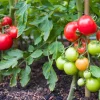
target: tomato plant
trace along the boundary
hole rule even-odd
[[[83,15],[83,16],[79,18],[78,23],[78,28],[79,30],[82,34],[87,36],[88,35],[94,34],[97,30],[97,26],[94,20],[88,15]]]
[[[78,70],[82,71],[86,70],[89,66],[89,60],[88,59],[84,57],[85,58],[78,58],[75,63],[76,66]]]
[[[78,36],[76,32],[78,28],[77,22],[75,21],[76,22],[71,22],[66,25],[64,29],[64,36],[65,36],[67,40],[72,42],[78,39],[79,36]]]

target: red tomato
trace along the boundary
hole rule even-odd
[[[8,33],[12,38],[16,38],[18,33],[18,30],[16,26],[9,26],[11,27],[7,29],[5,33]]]
[[[2,26],[9,25],[11,26],[12,24],[12,19],[10,17],[6,16],[2,19],[2,24],[1,22]]]
[[[79,42],[79,45],[77,41],[76,43],[75,41],[74,46],[78,52],[79,53],[81,54],[85,52],[86,50],[86,41],[83,39],[82,38]]]
[[[13,43],[13,41],[11,37],[9,36],[11,35],[5,34],[0,34],[0,50],[6,50],[12,47]]]
[[[65,26],[64,30],[64,34],[67,40],[72,42],[78,39],[79,36],[76,34],[76,29],[77,31],[78,26],[76,21],[74,21],[69,23]]]
[[[98,30],[96,34],[96,38],[99,42],[100,40],[100,30]]]
[[[82,34],[88,36],[86,35],[90,35],[96,32],[97,30],[97,26],[93,19],[89,16],[88,15],[84,15],[81,17],[80,18],[78,21],[78,28],[79,30]]]

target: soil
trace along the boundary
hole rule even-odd
[[[67,100],[68,95],[69,91],[72,78],[72,76],[70,76],[66,75],[63,71],[59,71],[55,66],[54,64],[54,68],[57,74],[58,78],[58,82],[56,83],[56,87],[54,91],[53,92],[49,92],[51,91],[49,90],[47,82],[42,73],[42,67],[43,63],[47,60],[45,58],[37,62],[32,64],[31,69],[32,69],[30,82],[28,84],[26,87],[22,88],[19,83],[18,83],[16,87],[9,87],[9,77],[4,78],[3,82],[1,83],[0,84],[0,100]],[[77,89],[75,91],[73,100],[86,100],[88,99],[83,97],[85,97],[84,91],[84,87],[77,87]],[[98,97],[98,93],[91,93],[91,97],[87,100],[99,100],[97,99]]]

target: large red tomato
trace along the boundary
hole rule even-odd
[[[79,37],[76,33],[78,26],[76,21],[74,21],[69,23],[65,26],[64,31],[64,36],[65,36],[67,40],[72,42],[78,39],[78,37]]]
[[[5,34],[1,34],[0,32],[0,50],[6,50],[12,47],[13,43],[13,41],[11,37],[9,36],[11,35]]]
[[[97,26],[94,20],[88,15],[82,15],[84,16],[80,17],[77,23],[78,23],[78,29],[82,34],[88,36],[86,35],[90,35],[96,32],[97,30]]]
[[[12,18],[8,17],[10,16],[5,16],[2,20],[2,24],[1,22],[2,26],[9,25],[11,26],[12,24]]]
[[[100,40],[100,30],[98,30],[96,34],[96,38],[99,42]]]

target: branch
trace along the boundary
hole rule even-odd
[[[76,88],[76,81],[77,77],[78,76],[74,75],[72,81],[69,94],[67,100],[73,100],[74,96],[73,96],[75,88]]]

